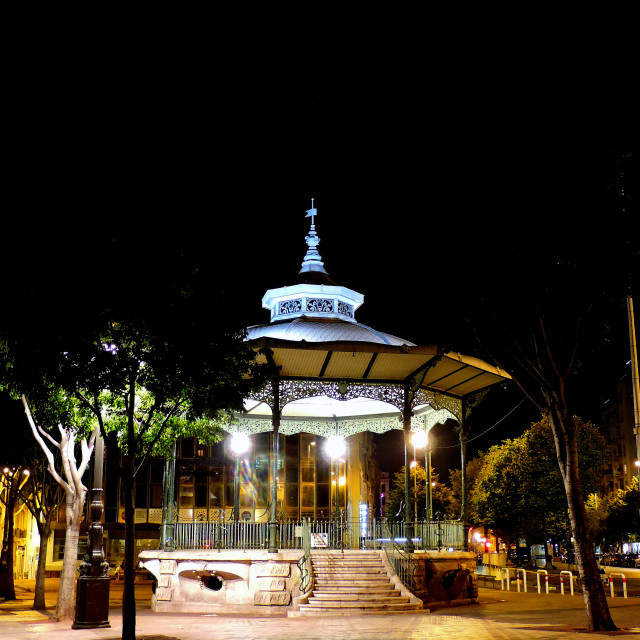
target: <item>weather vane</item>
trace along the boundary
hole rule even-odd
[[[317,210],[314,206],[314,198],[312,198],[312,208],[306,211],[306,217],[310,217],[312,218],[311,223],[311,228],[315,230],[315,220],[314,216],[318,215],[317,214]]]

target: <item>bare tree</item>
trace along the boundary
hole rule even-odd
[[[36,423],[32,415],[27,398],[22,394],[22,400],[30,427],[33,435],[43,451],[48,463],[48,470],[65,492],[65,508],[66,524],[64,557],[55,616],[55,620],[74,619],[75,607],[75,587],[79,533],[87,492],[87,488],[82,481],[82,477],[88,467],[93,450],[97,433],[96,427],[88,438],[81,438],[79,442],[81,457],[79,463],[76,458],[77,431],[73,428],[58,425],[60,440],[56,441],[50,434]],[[59,450],[61,461],[61,473],[55,468],[55,458],[51,448]]]

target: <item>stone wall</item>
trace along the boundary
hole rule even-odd
[[[152,603],[152,610],[162,612],[232,612],[259,613],[263,615],[281,614],[289,609],[294,599],[299,597],[300,572],[297,564],[302,555],[302,551],[283,551],[276,553],[269,553],[265,550],[238,551],[188,550],[169,552],[151,550],[141,552],[139,557],[142,566],[154,575],[156,582]]]

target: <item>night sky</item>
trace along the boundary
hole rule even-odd
[[[91,285],[92,263],[111,259],[87,246],[86,239],[105,232],[128,239],[133,264],[137,255],[153,256],[136,273],[136,281],[154,277],[154,264],[165,264],[176,247],[198,259],[210,282],[213,314],[217,293],[224,288],[250,325],[269,321],[260,303],[266,289],[291,284],[301,266],[309,222],[304,213],[315,197],[320,253],[333,280],[366,295],[357,320],[422,345],[439,343],[446,325],[441,302],[454,295],[461,280],[488,287],[494,274],[510,267],[501,260],[503,247],[534,241],[549,230],[592,238],[601,221],[589,205],[593,189],[610,179],[611,159],[617,151],[629,151],[635,103],[630,97],[638,75],[631,70],[630,44],[620,33],[569,37],[565,34],[465,34],[452,26],[392,39],[381,30],[318,31],[306,24],[280,37],[265,28],[259,35],[204,12],[188,11],[117,22],[107,37],[89,31],[43,44],[37,37],[23,42],[8,78],[7,180],[11,204],[5,215],[3,246],[4,274],[39,273],[59,261],[76,275],[58,283],[69,301],[78,300]],[[509,391],[486,419],[487,428],[519,403],[519,394]],[[484,448],[507,433],[511,420],[475,444]],[[536,414],[522,405],[512,418],[529,424]],[[468,336],[460,336],[459,351],[472,349]],[[116,277],[103,288],[123,285]]]

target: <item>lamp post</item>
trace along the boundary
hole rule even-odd
[[[230,443],[230,448],[235,460],[234,489],[234,520],[237,524],[239,520],[239,489],[240,481],[239,477],[240,473],[240,457],[249,451],[250,445],[249,436],[245,433],[237,432],[232,435]]]
[[[76,607],[73,629],[106,628],[111,626],[108,619],[110,579],[108,575],[109,565],[106,561],[103,545],[103,528],[102,524],[103,504],[102,496],[103,490],[104,441],[99,432],[95,444],[94,469],[91,509],[91,523],[89,531],[87,549],[79,570],[80,574],[77,580]]]
[[[325,451],[333,463],[335,460],[335,505],[334,516],[336,520],[336,527],[339,514],[339,493],[340,489],[339,474],[339,468],[340,458],[346,453],[346,443],[344,438],[337,433],[328,437],[325,444]]]
[[[426,446],[428,442],[428,437],[426,431],[415,431],[412,435],[412,442],[414,449],[414,460],[417,460],[416,455],[416,448],[419,449],[425,447],[425,462],[426,482],[426,508],[425,519],[427,518],[429,511],[429,499],[430,493],[429,489],[430,479],[430,474],[427,465],[427,453]],[[417,493],[415,487],[415,474],[414,477],[414,492],[416,492],[415,499],[415,516],[417,521]]]
[[[633,424],[634,422],[634,432],[636,440],[636,459],[635,463],[638,473],[639,491],[640,489],[640,379],[637,349],[633,303],[632,297],[629,293],[627,297],[628,322],[629,332],[630,356],[633,401],[634,413]]]

